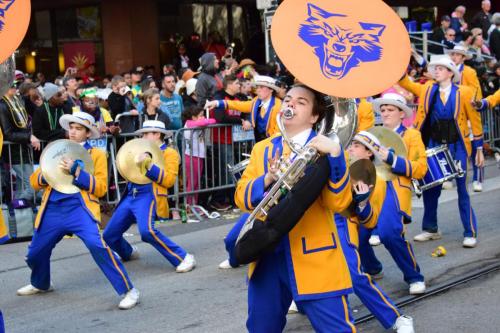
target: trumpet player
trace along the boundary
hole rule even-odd
[[[344,152],[339,144],[322,135],[317,135],[313,129],[314,125],[323,117],[325,110],[321,95],[304,85],[296,85],[288,91],[284,100],[284,106],[293,110],[294,116],[284,121],[286,132],[294,143],[301,146],[309,145],[321,153],[327,155],[330,168],[329,179],[322,190],[320,195],[305,212],[303,216],[288,234],[284,236],[274,250],[262,255],[258,261],[250,264],[249,272],[247,329],[251,332],[281,332],[285,327],[287,310],[293,299],[301,307],[311,322],[315,332],[330,332],[334,326],[336,332],[355,332],[347,298],[352,288],[348,269],[340,243],[338,232],[333,221],[334,212],[345,210],[352,200],[350,180]],[[277,180],[278,165],[277,157],[294,159],[294,155],[281,135],[275,135],[256,144],[251,153],[250,162],[237,186],[235,200],[239,208],[246,212],[251,211],[264,198],[266,190]]]
[[[135,306],[139,300],[139,292],[133,286],[123,265],[101,238],[97,224],[100,220],[100,206],[97,198],[104,196],[107,190],[107,163],[105,153],[98,149],[91,147],[86,140],[101,137],[93,118],[89,113],[77,112],[72,115],[63,115],[60,119],[60,124],[69,134],[69,139],[82,145],[90,154],[94,164],[94,174],[87,173],[81,160],[73,160],[66,157],[61,160],[60,167],[74,177],[73,184],[80,189],[80,193],[70,194],[64,194],[51,187],[44,178],[39,167],[30,177],[30,183],[35,190],[44,190],[41,207],[35,221],[35,230],[32,241],[28,248],[26,261],[31,270],[31,283],[17,290],[18,296],[26,296],[53,291],[50,273],[50,257],[53,249],[66,233],[73,233],[83,241],[98,265],[113,286],[117,293],[125,296],[119,304],[119,309],[129,309]]]
[[[412,110],[407,105],[404,97],[394,93],[387,93],[373,102],[374,109],[381,114],[383,126],[394,131],[401,136],[408,150],[407,156],[398,156],[388,147],[380,147],[377,153],[381,160],[389,165],[393,173],[397,176],[394,180],[386,182],[387,189],[385,193],[385,200],[378,221],[377,228],[381,242],[389,252],[402,272],[405,280],[409,285],[409,294],[421,294],[425,292],[425,285],[424,278],[416,261],[411,244],[405,238],[405,231],[404,224],[411,223],[411,178],[419,179],[423,177],[427,171],[427,164],[425,150],[420,134],[417,130],[405,127],[402,123],[403,119],[412,116]],[[361,260],[365,272],[376,277],[382,277],[382,265],[376,257],[373,249],[368,242],[372,232],[365,228],[361,228],[360,233],[360,245],[359,245]]]
[[[156,249],[175,267],[178,274],[190,271],[195,268],[196,262],[194,257],[155,228],[155,219],[160,218],[168,218],[169,210],[167,198],[168,188],[172,187],[177,177],[179,165],[179,154],[172,148],[168,147],[164,140],[168,133],[163,122],[155,120],[148,120],[143,123],[143,127],[134,134],[141,135],[145,139],[153,142],[159,146],[167,167],[163,169],[153,163],[149,153],[143,153],[138,157],[137,162],[144,173],[153,183],[142,185],[128,182],[125,192],[104,231],[103,236],[106,242],[125,262],[140,257],[137,247],[130,245],[123,237],[124,232],[128,230],[133,222],[136,221],[142,240],[150,244]]]
[[[477,151],[475,160],[477,167],[482,167],[484,163],[483,146],[483,132],[480,115],[471,105],[474,93],[469,87],[456,84],[460,81],[460,71],[450,58],[444,57],[430,63],[429,68],[435,80],[422,84],[413,82],[406,76],[398,83],[403,87],[419,97],[419,104],[417,113],[414,123],[414,127],[421,132],[423,141],[427,148],[434,148],[445,143],[454,160],[460,163],[465,175],[456,179],[460,215],[464,230],[463,247],[470,248],[477,247],[477,222],[467,189],[467,161],[471,154],[473,145]],[[438,229],[437,211],[439,198],[442,186],[437,186],[423,192],[424,214],[422,226],[423,232],[414,237],[414,241],[426,241],[440,239],[441,235]],[[470,132],[474,135],[472,141],[469,137]],[[468,127],[468,121],[470,121],[472,132]]]

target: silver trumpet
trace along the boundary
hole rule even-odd
[[[286,107],[277,114],[277,123],[283,139],[283,144],[287,144],[296,155],[293,160],[280,158],[279,162],[278,173],[278,179],[272,186],[261,201],[254,209],[247,219],[238,236],[237,242],[252,228],[256,219],[264,220],[270,209],[278,203],[279,199],[292,189],[304,174],[308,165],[315,162],[320,156],[316,149],[307,145],[303,147],[291,141],[287,135],[283,120],[293,118],[294,112],[293,108]],[[318,134],[327,136],[343,145],[348,145],[351,141],[357,127],[357,118],[356,105],[354,99],[349,99],[327,96],[328,107],[334,111],[328,112],[319,124]]]

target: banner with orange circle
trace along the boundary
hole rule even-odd
[[[30,0],[2,0],[0,3],[0,63],[4,62],[9,56],[11,56],[21,43],[27,31],[29,24],[31,12],[31,7]]]
[[[408,33],[403,23],[394,10],[380,0],[285,0],[278,8],[272,20],[271,35],[273,46],[279,58],[292,74],[301,82],[323,93],[334,96],[348,98],[365,97],[377,94],[390,87],[399,80],[407,68],[411,53],[411,46]]]

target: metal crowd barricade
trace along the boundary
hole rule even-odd
[[[228,165],[234,165],[247,158],[244,154],[250,154],[252,148],[255,142],[251,140],[236,141],[232,140],[230,144],[222,142],[221,137],[232,137],[232,132],[233,126],[229,125],[212,125],[207,127],[185,128],[180,129],[176,133],[174,142],[181,142],[179,149],[181,157],[181,172],[179,172],[178,190],[176,193],[176,205],[178,208],[181,201],[184,205],[195,202],[198,194],[223,190],[228,190],[235,187],[232,177],[228,169]],[[203,159],[198,155],[204,155]],[[215,141],[214,138],[220,138]]]

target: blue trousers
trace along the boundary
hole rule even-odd
[[[380,239],[404,275],[404,279],[408,284],[425,280],[416,261],[411,244],[405,238],[404,231],[403,216],[399,209],[396,193],[392,183],[388,182],[387,185],[386,197],[378,219],[377,228]],[[359,234],[359,250],[364,271],[371,275],[376,274],[382,271],[382,265],[376,257],[373,249],[368,242],[371,235],[371,230],[361,227]]]
[[[475,162],[476,155],[477,151],[477,149],[473,146],[472,148],[471,161],[473,169],[473,181],[477,181],[481,183],[484,181],[484,167],[478,167]]]
[[[0,333],[5,333],[4,321],[3,318],[2,312],[0,309]]]
[[[152,193],[151,184],[138,187],[136,194],[131,190],[122,200],[114,212],[103,233],[103,237],[107,244],[125,261],[129,260],[133,250],[130,244],[124,239],[123,235],[130,227],[135,220],[142,240],[150,244],[162,254],[173,266],[177,266],[182,262],[186,255],[186,251],[179,246],[155,228],[156,208],[154,197]]]
[[[244,212],[239,219],[233,227],[226,236],[224,240],[226,250],[229,255],[229,262],[232,267],[235,268],[239,266],[239,264],[235,257],[234,250],[238,236],[246,220],[250,214]]]
[[[385,329],[389,329],[395,324],[396,320],[401,314],[399,310],[392,301],[370,276],[362,271],[360,259],[356,246],[349,241],[350,239],[347,226],[347,221],[342,217],[343,223],[336,223],[342,248],[347,261],[352,281],[354,293],[377,319],[382,324]]]
[[[115,256],[111,250],[104,242],[101,237],[96,223],[82,206],[80,199],[73,197],[62,200],[56,203],[49,202],[46,207],[39,228],[34,234],[32,241],[28,248],[28,253],[26,259],[28,266],[32,269],[31,280],[31,284],[38,289],[45,290],[49,289],[51,280],[50,275],[50,258],[54,247],[66,234],[73,233],[81,239],[89,250],[93,258],[108,279],[111,283],[118,294],[124,294],[133,287],[126,271],[119,259]]]
[[[249,281],[248,292],[248,317],[246,325],[249,333],[275,333],[282,332],[286,324],[286,315],[293,298],[290,283],[290,279],[286,262],[287,260],[283,249],[280,245],[277,250],[261,258],[253,275]],[[343,295],[320,299],[297,301],[297,305],[307,316],[316,332],[356,333],[349,307],[347,295]]]
[[[469,195],[467,189],[467,161],[468,159],[466,151],[462,144],[449,144],[448,146],[453,159],[460,162],[462,168],[465,172],[464,176],[460,178],[456,178],[458,197],[458,205],[461,219],[464,229],[463,237],[477,237],[477,224],[476,217],[472,208]],[[438,232],[438,227],[437,214],[438,202],[441,192],[443,186],[437,186],[423,192],[424,212],[422,227],[423,231],[434,232]]]

